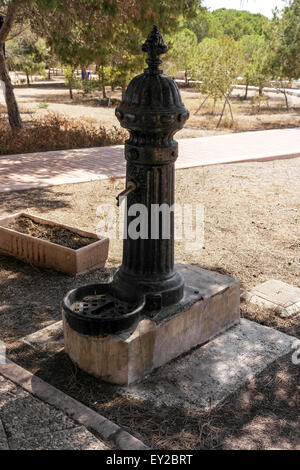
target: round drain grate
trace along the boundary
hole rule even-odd
[[[73,329],[80,333],[94,336],[112,334],[127,330],[135,325],[138,321],[145,306],[145,295],[132,295],[128,298],[121,298],[117,297],[111,283],[105,284],[98,284],[82,286],[69,292],[63,300],[62,305],[66,320]]]
[[[81,301],[78,301],[73,304],[71,308],[76,312],[81,314],[96,317],[103,319],[110,319],[120,315],[124,315],[133,311],[137,308],[137,303],[131,303],[123,301],[116,299],[112,294],[106,293],[108,294],[104,294],[84,297]]]

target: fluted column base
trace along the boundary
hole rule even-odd
[[[130,299],[130,298],[135,296],[137,291],[146,295],[146,306],[145,310],[149,313],[158,311],[162,308],[177,304],[182,299],[184,292],[184,280],[182,276],[179,272],[175,271],[167,277],[150,281],[144,280],[134,275],[128,273],[121,267],[114,277],[113,282],[113,289],[117,297]]]

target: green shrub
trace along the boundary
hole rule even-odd
[[[38,104],[38,108],[42,109],[47,108],[48,108],[49,104],[45,102],[41,102]]]
[[[96,90],[98,90],[100,89],[99,82],[98,80],[83,80],[82,82],[82,86],[83,94],[86,95]]]

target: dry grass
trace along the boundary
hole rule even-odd
[[[123,143],[127,134],[120,128],[115,127],[107,128],[100,126],[96,126],[91,122],[85,119],[74,119],[52,113],[48,113],[44,116],[38,117],[26,122],[22,129],[11,129],[6,119],[0,119],[0,155],[13,154],[78,148],[114,145]]]
[[[235,92],[231,100],[234,119],[232,120],[227,106],[225,114],[220,126],[219,131],[236,132],[240,132],[258,130],[264,130],[284,128],[292,128],[300,126],[300,98],[294,97],[290,97],[291,108],[287,111],[283,104],[283,98],[279,95],[271,94],[269,100],[264,99],[259,113],[257,103],[252,92],[252,97],[245,101]],[[213,101],[209,99],[201,109],[199,113],[195,113],[204,97],[197,91],[192,89],[183,92],[185,104],[189,108],[191,115],[187,125],[191,127],[209,130],[215,130],[218,123],[223,103],[219,102],[213,109]]]
[[[11,229],[30,236],[49,241],[56,244],[76,250],[95,242],[94,238],[85,237],[60,226],[51,225],[44,223],[40,223],[24,216],[20,216],[8,224],[7,228]]]

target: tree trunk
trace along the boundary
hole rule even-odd
[[[243,99],[246,100],[247,100],[248,96],[248,91],[249,85],[247,82],[246,85],[245,95]]]
[[[30,85],[30,81],[28,72],[25,72],[26,74],[27,85],[29,86]]]
[[[214,99],[212,113],[213,117],[215,115],[216,101],[217,103],[216,99]]]
[[[69,85],[69,91],[70,99],[73,100],[73,95],[72,86],[70,82]]]
[[[103,84],[102,89],[103,98],[104,100],[107,99],[106,90],[105,91],[105,87]]]
[[[225,108],[227,103],[227,99],[225,97],[225,99],[223,107],[218,123],[216,128],[218,129],[220,125],[223,118],[224,112],[225,112]]]
[[[226,95],[228,96],[223,95],[225,96],[225,100],[226,100],[229,107],[232,120],[232,121],[234,120],[231,104],[229,98],[230,94]]]
[[[209,96],[206,96],[205,98],[200,105],[194,114],[194,115],[198,115],[197,114],[201,109],[203,105],[204,105],[207,100]]]
[[[259,96],[262,96],[263,94],[263,88],[261,87],[259,87]]]
[[[123,101],[125,97],[126,87],[127,86],[122,86],[122,99]]]
[[[15,98],[14,91],[6,64],[4,53],[4,49],[0,46],[0,80],[4,81],[5,89],[5,98],[10,126],[14,128],[22,128],[22,122],[20,114],[17,103]]]
[[[188,86],[188,74],[186,69],[184,74],[185,78],[185,85]]]
[[[48,71],[48,80],[51,80],[51,70],[49,66]]]
[[[289,106],[287,94],[285,89],[283,89],[283,93],[285,98],[286,105],[286,109],[289,110]]]
[[[110,90],[109,95],[108,101],[108,105],[106,106],[110,107],[111,103],[112,90]]]

